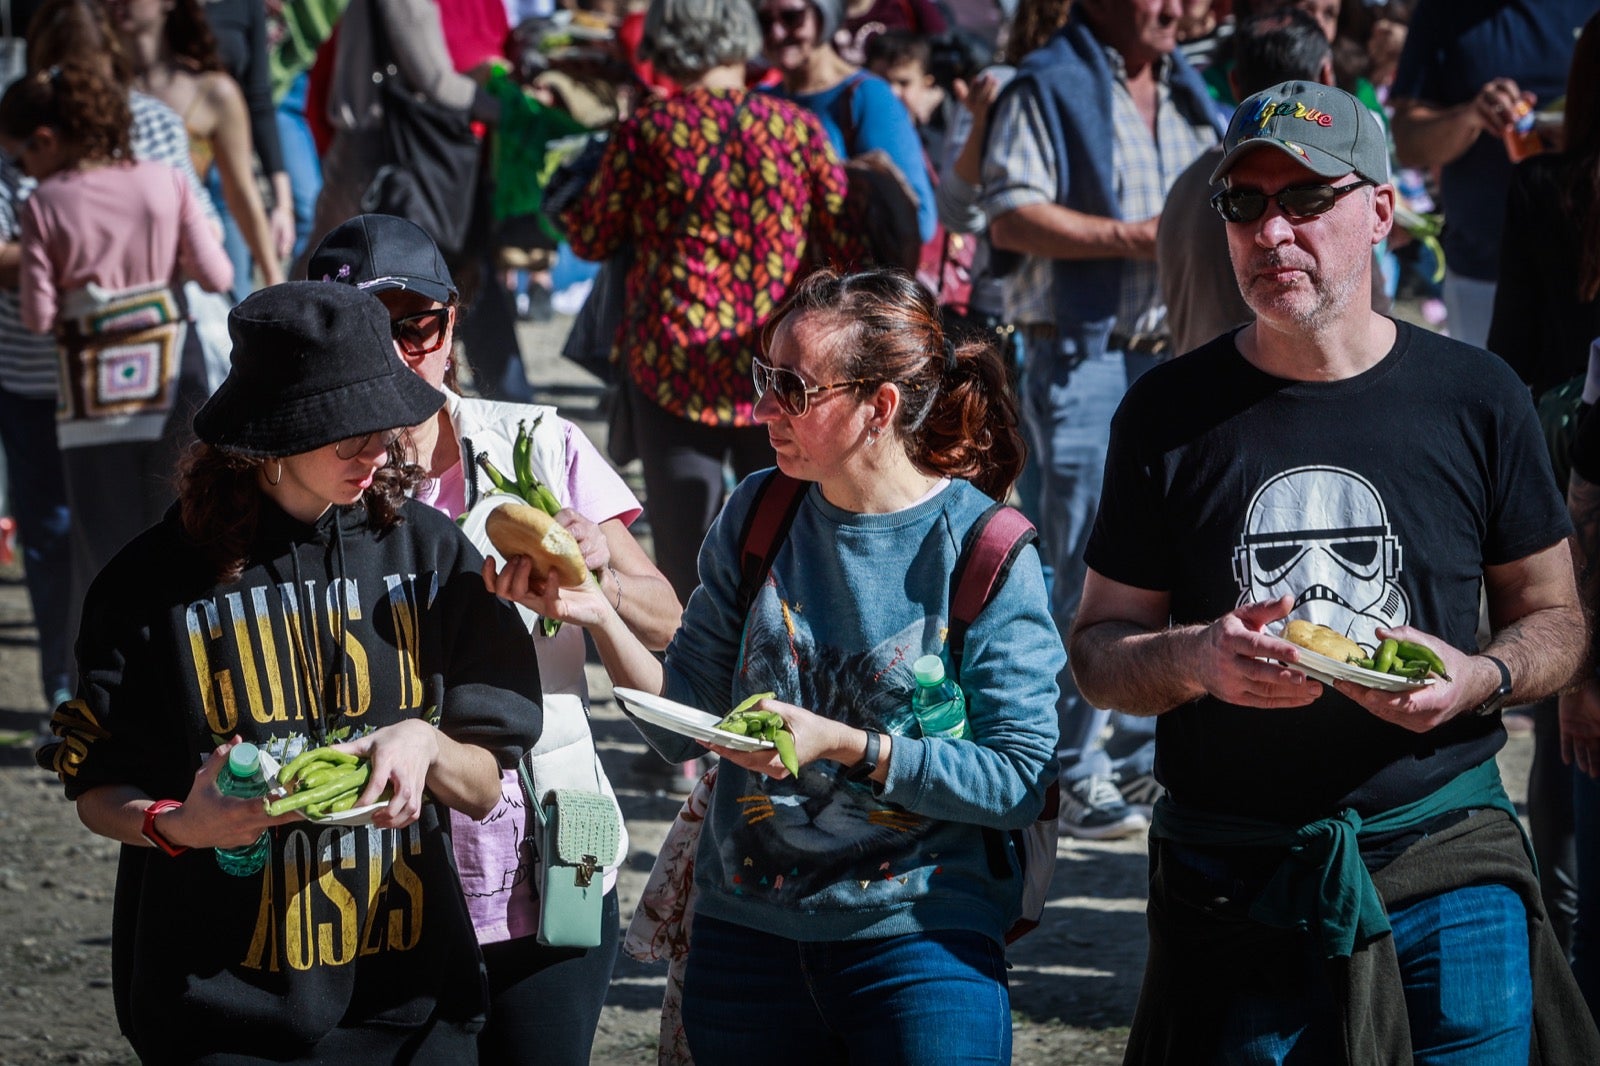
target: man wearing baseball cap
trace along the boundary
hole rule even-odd
[[[1225,221],[1234,272],[1256,321],[1151,371],[1131,388],[1114,421],[1102,502],[1086,554],[1089,572],[1069,646],[1080,689],[1095,702],[1158,718],[1156,774],[1168,791],[1152,816],[1149,960],[1125,1062],[1249,1061],[1510,1063],[1600,1061],[1600,1040],[1546,920],[1529,851],[1494,760],[1505,739],[1499,708],[1554,692],[1574,675],[1586,645],[1566,538],[1570,529],[1525,387],[1491,354],[1378,314],[1371,308],[1371,250],[1391,229],[1395,202],[1379,123],[1352,95],[1316,83],[1284,82],[1243,101],[1228,128],[1212,203]],[[1282,637],[1287,619],[1316,623],[1360,647],[1344,659],[1321,656]],[[1407,676],[1370,669],[1402,649],[1424,662]],[[1494,633],[1481,650],[1475,637],[1481,586]]]

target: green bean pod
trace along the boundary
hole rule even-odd
[[[795,748],[795,739],[792,733],[787,728],[776,730],[770,738],[785,769],[794,777],[799,777],[799,768]]]
[[[1399,648],[1399,653],[1403,658],[1421,660],[1427,662],[1432,671],[1445,680],[1451,680],[1442,658],[1432,648],[1420,643],[1402,640],[1398,642]]]
[[[518,494],[533,502],[532,494],[535,481],[532,470],[531,459],[532,438],[526,427],[525,422],[519,420],[517,434],[514,441],[512,454],[513,464],[513,473],[516,479]]]
[[[270,815],[275,816],[291,811],[305,808],[313,804],[338,797],[353,786],[358,790],[370,778],[370,766],[362,765],[316,788],[297,791],[267,804],[267,810]]]
[[[520,497],[516,482],[508,478],[494,466],[486,454],[478,454],[477,461],[479,466],[483,471],[497,490]]]
[[[327,746],[305,750],[280,769],[278,776],[279,783],[286,786],[292,783],[315,767],[325,764],[352,766],[359,762],[358,756]]]
[[[1380,644],[1373,658],[1373,670],[1380,673],[1390,673],[1399,649],[1399,642],[1393,638],[1387,638]]]

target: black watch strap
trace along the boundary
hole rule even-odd
[[[1489,716],[1501,711],[1512,690],[1512,679],[1508,666],[1500,659],[1491,655],[1482,655],[1497,667],[1500,675],[1500,681],[1497,687],[1484,702],[1474,709],[1473,714],[1479,716]]]
[[[847,774],[848,779],[855,781],[865,781],[876,771],[879,761],[881,746],[880,733],[868,730],[865,751],[862,761],[850,769]]]

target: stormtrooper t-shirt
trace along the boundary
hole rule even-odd
[[[1116,582],[1170,593],[1173,624],[1207,623],[1243,603],[1294,596],[1294,616],[1327,625],[1371,649],[1378,627],[1408,624],[1468,652],[1475,651],[1482,570],[1534,554],[1564,538],[1570,529],[1527,390],[1501,360],[1486,352],[1398,322],[1395,345],[1382,361],[1358,377],[1331,383],[1294,382],[1266,375],[1241,358],[1230,334],[1150,372],[1133,385],[1115,417],[1101,507],[1086,553],[1087,565]],[[1207,697],[1163,714],[1158,723],[1157,776],[1179,802],[1219,812],[1303,822],[1349,806],[1366,815],[1418,799],[1496,752],[1505,739],[1497,718],[1458,718],[1422,735],[1389,725],[1326,686],[1323,697],[1307,708],[1266,710],[1240,707]]]

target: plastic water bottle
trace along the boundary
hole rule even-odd
[[[923,737],[946,737],[954,739],[967,739],[970,734],[965,708],[964,696],[958,685],[946,676],[943,661],[939,655],[926,655],[916,660],[913,667],[918,684],[912,699],[912,709],[919,723]]]
[[[259,749],[253,743],[243,742],[234,746],[230,751],[227,765],[219,775],[217,781],[220,791],[226,796],[259,797],[267,793],[268,785],[260,763]],[[267,861],[271,844],[270,831],[264,829],[256,841],[246,846],[215,849],[218,864],[227,873],[237,876],[250,876],[259,872]]]

